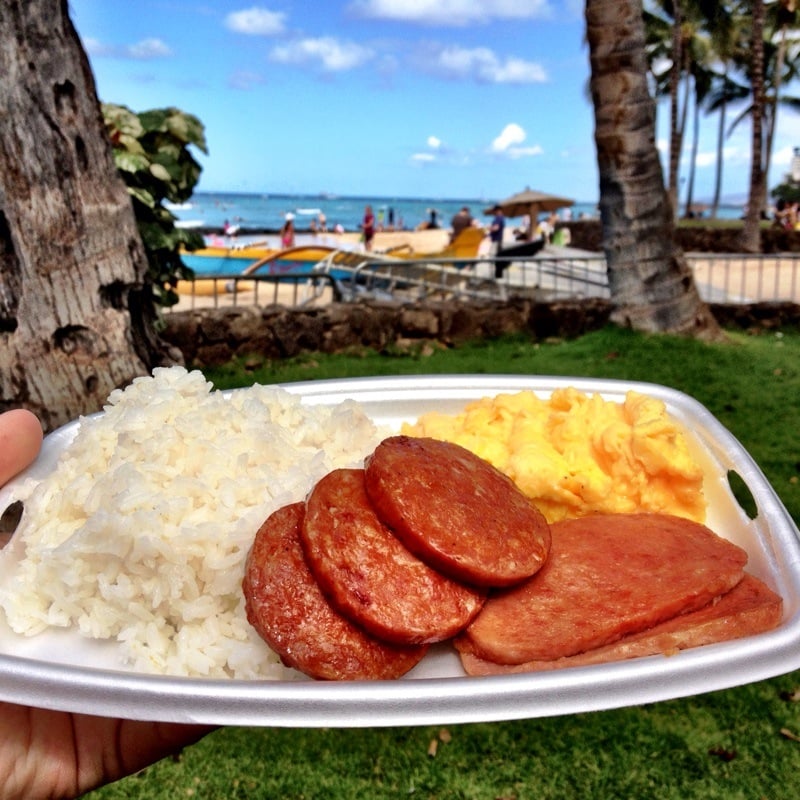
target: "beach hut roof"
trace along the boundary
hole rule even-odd
[[[491,214],[496,206],[500,207],[505,215],[510,217],[530,215],[532,219],[539,213],[545,211],[553,211],[573,205],[576,201],[527,188],[499,202],[485,210],[485,214]]]

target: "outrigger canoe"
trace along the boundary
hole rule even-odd
[[[426,259],[452,260],[452,266],[458,267],[461,259],[467,261],[476,258],[485,233],[482,229],[473,227],[463,230],[453,241],[440,251],[417,253],[406,244],[383,252],[366,252],[319,244],[305,244],[283,249],[273,249],[255,244],[233,247],[212,246],[181,254],[185,262],[201,276],[192,281],[179,281],[176,289],[179,294],[212,296],[221,292],[246,291],[253,288],[253,284],[242,281],[225,281],[219,278],[201,277],[209,274],[238,276],[295,274],[309,272],[317,268],[335,277],[347,277],[367,262],[380,261],[418,261]],[[243,261],[249,262],[243,269],[239,268]],[[344,268],[337,276],[337,266]]]
[[[340,251],[334,247],[322,245],[301,245],[291,248],[277,249],[260,246],[254,245],[231,248],[212,246],[181,254],[184,262],[200,276],[192,280],[179,280],[176,289],[179,294],[212,296],[224,291],[234,291],[241,292],[252,288],[252,282],[234,281],[226,282],[218,278],[207,278],[201,276],[212,274],[221,275],[244,276],[256,273],[275,275],[311,271],[316,264]]]

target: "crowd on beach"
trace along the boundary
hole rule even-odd
[[[490,241],[490,253],[496,255],[511,239],[515,242],[541,241],[547,244],[555,241],[559,216],[554,210],[541,219],[523,216],[519,225],[509,232],[506,226],[506,216],[501,205],[496,205],[490,210],[491,218],[488,226],[472,214],[470,208],[464,205],[451,217],[449,229],[449,244],[455,242],[465,229],[476,228],[484,230]],[[396,227],[391,208],[386,223],[382,213],[375,214],[371,206],[366,204],[360,228],[364,249],[371,252],[376,232],[391,232],[404,230],[402,223]],[[414,231],[428,231],[440,229],[438,214],[435,209],[429,209],[429,218],[418,225]],[[568,237],[569,229],[564,227],[559,238],[559,243],[567,244],[563,237]],[[563,221],[571,220],[570,208],[563,210]],[[315,227],[310,230],[315,232],[319,229]]]
[[[788,230],[800,230],[800,203],[796,202],[789,202],[781,198],[777,201],[773,215],[773,222],[775,226]]]
[[[277,246],[284,250],[313,244],[319,236],[340,236],[370,253],[376,249],[376,234],[380,249],[403,244],[421,252],[452,245],[464,230],[470,228],[482,230],[486,238],[480,252],[494,256],[501,250],[515,245],[533,242],[563,245],[569,244],[570,228],[564,224],[572,219],[571,208],[513,218],[513,226],[501,205],[490,206],[476,217],[468,205],[461,206],[448,221],[437,208],[428,208],[423,219],[412,227],[391,206],[374,208],[371,203],[366,203],[355,231],[346,229],[339,221],[331,224],[322,209],[309,220],[300,220],[292,210],[284,212],[282,226],[276,230],[240,228],[235,219],[233,225],[226,220],[220,232],[208,228],[205,232],[209,246],[230,247],[252,235],[278,234]],[[428,242],[435,243],[435,248],[428,247]]]

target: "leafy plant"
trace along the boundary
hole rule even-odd
[[[204,127],[197,117],[175,108],[149,110],[138,114],[123,106],[103,103],[101,108],[113,148],[115,163],[131,196],[138,227],[148,258],[148,277],[155,304],[170,307],[179,301],[175,290],[178,280],[192,278],[194,273],[180,258],[180,249],[194,250],[204,246],[202,236],[197,232],[178,227],[174,216],[163,203],[182,203],[190,198],[202,170],[189,148],[193,145],[207,154]]]

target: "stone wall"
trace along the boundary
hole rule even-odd
[[[236,357],[260,361],[274,360],[315,352],[334,353],[368,348],[378,350],[411,348],[433,342],[448,346],[469,340],[522,332],[534,341],[576,337],[607,325],[612,307],[606,300],[579,300],[554,303],[515,300],[507,303],[468,304],[449,302],[409,305],[369,302],[353,304],[333,304],[319,309],[292,309],[275,306],[265,308],[245,307],[178,312],[167,315],[163,338],[181,350],[188,365],[199,367],[224,364]],[[712,310],[723,325],[751,329],[800,327],[800,305],[785,303],[729,306],[711,305]]]
[[[676,232],[677,242],[684,252],[735,253],[742,252],[739,244],[740,226],[728,227],[704,226],[699,224],[677,225]],[[570,227],[571,246],[595,252],[602,252],[602,234],[601,223],[597,220],[579,220],[567,223],[562,223],[558,226]],[[762,252],[766,254],[782,252],[800,252],[800,231],[788,231],[775,227],[770,227],[762,229]]]

